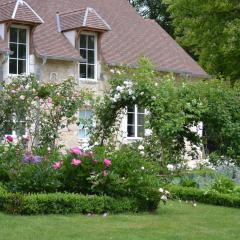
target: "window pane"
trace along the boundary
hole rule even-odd
[[[26,73],[26,60],[18,60],[18,74]]]
[[[81,35],[80,38],[80,48],[86,48],[87,46],[86,41],[87,43],[87,35]]]
[[[88,50],[88,63],[93,64],[95,63],[95,59],[94,52],[93,50]]]
[[[138,114],[138,125],[144,125],[144,114]]]
[[[133,126],[128,126],[128,137],[135,137],[135,127]]]
[[[135,112],[135,107],[133,106],[129,106],[128,108],[128,112]]]
[[[26,43],[26,34],[27,36],[26,31],[27,33],[26,29],[19,29],[19,43]]]
[[[26,133],[25,129],[26,131],[26,126],[25,122],[19,122],[17,127],[16,130],[16,135],[18,136],[22,136]]]
[[[144,137],[144,126],[138,126],[138,137]]]
[[[79,137],[83,139],[86,138],[86,134],[85,129],[80,129],[79,132]]]
[[[26,45],[21,45],[21,44],[17,46],[19,47],[18,50],[19,50],[18,54],[18,58],[25,59],[26,59]]]
[[[87,51],[85,49],[81,49],[80,52],[81,57],[84,59],[84,62],[87,62],[86,59],[87,58],[86,53]]]
[[[93,115],[93,112],[90,110],[86,110],[86,119],[91,119]]]
[[[80,64],[80,78],[86,78],[87,77],[86,74],[86,64]]]
[[[145,113],[145,109],[144,108],[140,108],[139,106],[138,111],[138,113]]]
[[[13,53],[13,54],[9,56],[12,58],[17,58],[17,44],[15,44],[11,43],[10,45],[10,49]]]
[[[88,65],[88,78],[90,79],[94,79],[95,77],[94,68],[96,67],[93,65]]]
[[[88,49],[94,49],[94,36],[88,36]]]
[[[10,31],[10,42],[17,42],[17,34],[18,30],[15,28],[11,28]]]
[[[12,74],[17,74],[17,60],[13,59],[10,59],[9,62],[9,73]]]
[[[128,124],[135,124],[135,118],[134,113],[128,113]]]

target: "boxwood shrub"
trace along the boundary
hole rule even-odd
[[[234,207],[239,208],[240,206],[240,197],[239,195],[229,194],[223,194],[212,191],[208,191],[195,188],[188,187],[174,186],[168,186],[169,191],[171,191],[171,193],[174,199],[178,199],[187,200],[197,201],[203,203],[212,204],[221,206]]]
[[[101,214],[106,212],[113,213],[125,213],[129,212],[133,213],[141,211],[152,211],[157,209],[159,202],[159,198],[156,198],[154,202],[146,200],[144,204],[140,201],[134,199],[128,198],[115,198],[107,196],[87,195],[78,194],[72,193],[61,193],[39,194],[32,194],[10,193],[1,187],[0,188],[0,210],[10,214],[27,215],[57,214],[71,214],[75,213],[82,214],[86,214],[90,213],[95,214]]]

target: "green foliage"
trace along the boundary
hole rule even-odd
[[[154,20],[162,26],[166,31],[172,35],[173,35],[173,31],[172,20],[170,17],[170,15],[167,10],[167,6],[163,1],[159,0],[129,0],[130,4],[137,9],[140,14],[146,18],[152,19]]]
[[[234,207],[239,208],[240,206],[240,195],[236,194],[223,194],[212,191],[206,191],[194,188],[175,186],[170,186],[169,189],[171,193],[173,198],[178,199],[190,201],[195,201],[203,203],[211,204],[229,207]]]
[[[198,134],[191,131],[190,127],[195,125],[201,120],[201,116],[206,110],[206,101],[201,99],[198,90],[193,83],[178,83],[173,76],[160,76],[154,69],[151,63],[147,59],[143,58],[139,61],[140,68],[136,69],[130,69],[122,68],[113,70],[112,79],[110,82],[111,89],[104,95],[104,100],[98,100],[96,107],[96,117],[98,122],[95,132],[92,136],[92,143],[97,142],[103,145],[113,144],[116,139],[116,135],[120,135],[124,139],[124,134],[119,132],[119,128],[124,112],[126,115],[126,107],[132,106],[136,104],[142,108],[146,108],[149,112],[145,122],[146,128],[152,129],[153,135],[146,140],[146,147],[151,153],[149,156],[155,155],[161,166],[166,166],[168,162],[178,162],[185,150],[186,139],[192,143],[197,145],[201,142]]]
[[[12,79],[10,83],[0,83],[0,87],[2,90],[0,92],[1,105],[0,112],[0,136],[2,137],[7,134],[11,135],[14,130],[18,141],[22,141],[31,146],[54,147],[59,136],[59,131],[76,121],[75,115],[77,112],[83,105],[86,100],[90,99],[90,93],[76,90],[76,84],[73,78],[60,83],[50,83],[40,82],[32,75],[28,76],[18,76]],[[26,134],[27,138],[22,137]]]
[[[52,167],[50,163],[46,160],[45,160],[38,164],[24,164],[14,173],[16,174],[10,174],[10,179],[6,185],[11,192],[15,192],[34,193],[44,192],[48,193],[51,192],[55,192],[59,189],[60,189],[61,184],[59,180],[58,179],[57,173]]]
[[[213,184],[211,188],[211,190],[214,190],[218,192],[219,193],[232,193],[234,192],[235,184],[232,180],[226,177],[222,176],[221,176],[217,178]]]
[[[195,87],[197,88],[201,99],[205,99],[207,106],[207,111],[204,112],[201,117],[201,120],[204,124],[204,131],[203,142],[206,148],[207,154],[214,153],[211,157],[211,161],[216,164],[225,163],[223,161],[232,162],[238,165],[240,164],[240,146],[239,142],[240,130],[240,85],[236,83],[233,87],[228,82],[217,80],[210,80],[212,81],[201,82],[197,83]]]
[[[127,197],[136,200],[139,204],[138,208],[142,208],[152,210],[156,209],[160,200],[160,196],[158,190],[158,182],[156,178],[157,172],[157,168],[150,162],[145,159],[131,146],[124,145],[120,149],[109,153],[103,148],[98,147],[94,153],[86,152],[81,156],[77,156],[77,157],[81,162],[77,167],[72,164],[73,159],[77,159],[75,154],[70,153],[65,156],[62,167],[57,171],[62,185],[61,191],[73,192],[77,193],[88,194],[105,195],[117,198]],[[111,164],[108,166],[103,162],[106,160],[111,161]]]
[[[29,215],[54,214],[69,214],[78,213],[86,214],[90,213],[95,214],[100,214],[108,212],[113,213],[118,213],[135,212],[139,211],[135,202],[135,201],[127,198],[123,198],[115,199],[110,197],[104,196],[91,196],[69,193],[35,194],[26,195],[18,194],[8,194],[0,192],[0,210],[2,205],[2,210],[10,214]]]
[[[191,52],[198,57],[200,62],[210,74],[229,76],[233,80],[239,79],[240,71],[240,64],[239,60],[240,50],[240,44],[239,40],[240,36],[240,23],[239,19],[240,7],[238,0],[165,0],[164,3],[169,5],[168,9],[171,15],[175,29],[175,33],[178,37],[177,40]]]

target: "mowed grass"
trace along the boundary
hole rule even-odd
[[[195,208],[190,204],[175,202],[169,202],[167,206],[161,206],[158,211],[154,214],[119,215],[103,217],[104,216],[88,216],[78,215],[64,216],[60,215],[42,216],[11,216],[0,213],[0,240],[97,240],[151,240],[236,240],[240,239],[240,209],[219,207],[199,204]]]

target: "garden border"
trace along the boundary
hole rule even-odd
[[[221,194],[216,192],[198,189],[190,187],[172,186],[168,186],[168,188],[171,193],[173,198],[175,199],[188,200],[195,201],[203,203],[217,205],[221,206],[230,207],[240,208],[240,196],[239,196],[232,194]]]
[[[107,196],[85,195],[78,194],[72,193],[61,193],[39,194],[32,194],[10,193],[0,187],[0,210],[9,214],[20,215],[31,215],[54,214],[102,214],[107,212],[110,213],[126,213],[130,212],[133,213],[141,211],[138,205],[136,200],[127,198],[121,198],[117,199]]]

